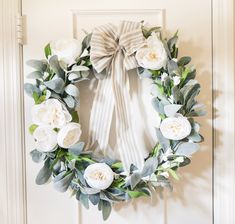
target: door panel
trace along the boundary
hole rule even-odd
[[[88,0],[84,1],[78,0],[47,0],[23,0],[23,13],[27,18],[27,42],[24,48],[24,62],[32,58],[43,58],[43,47],[50,40],[59,38],[76,36],[80,40],[81,28],[90,31],[95,26],[108,22],[116,22],[123,19],[128,19],[140,21],[144,19],[152,24],[161,25],[164,29],[164,33],[172,35],[178,28],[180,36],[180,55],[191,55],[197,68],[198,79],[202,85],[200,100],[206,104],[208,112],[206,116],[200,119],[202,126],[202,132],[206,141],[202,144],[201,151],[194,156],[191,165],[181,169],[181,180],[174,183],[174,189],[172,193],[167,191],[163,192],[164,199],[160,199],[158,193],[152,199],[139,199],[134,202],[115,206],[111,218],[104,223],[113,224],[119,223],[126,224],[145,224],[149,223],[170,224],[176,223],[205,224],[212,224],[212,138],[211,115],[212,90],[211,47],[211,7],[210,0],[180,0],[176,1],[168,0],[147,0],[143,1],[137,0],[124,0],[114,1],[102,0],[96,1]],[[51,185],[37,186],[34,182],[35,176],[39,169],[38,165],[31,162],[31,158],[27,155],[26,159],[27,169],[27,180],[28,224],[51,223],[63,224],[67,223],[78,224],[103,223],[101,215],[95,207],[87,210],[80,207],[74,198],[69,198],[69,194],[62,194],[55,191]],[[30,124],[31,120],[30,110],[33,103],[30,98],[25,97],[26,146],[28,154],[33,147],[33,138],[27,133],[27,128]],[[88,129],[86,113],[89,108],[84,107],[80,110],[84,130]],[[137,82],[136,88],[147,88],[148,83],[141,83]],[[80,86],[81,95],[85,96],[88,86]],[[94,11],[87,13],[81,13],[82,9]],[[29,73],[30,69],[25,66],[24,73]],[[144,9],[151,9],[148,14]],[[139,11],[137,15],[133,8]],[[114,14],[115,10],[122,12]],[[146,100],[147,96],[140,94]],[[131,83],[134,79],[131,74]]]

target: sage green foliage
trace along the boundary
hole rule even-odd
[[[54,186],[59,192],[64,192],[69,188],[72,192],[85,208],[89,209],[89,203],[97,205],[105,220],[109,217],[113,203],[124,201],[144,196],[151,196],[152,192],[162,188],[166,187],[172,190],[172,186],[169,178],[164,175],[167,171],[174,179],[179,180],[179,176],[177,173],[178,168],[189,164],[191,155],[198,150],[198,143],[203,141],[203,137],[199,134],[200,127],[198,123],[194,121],[194,117],[201,116],[204,112],[203,107],[197,102],[196,97],[200,91],[200,84],[195,80],[196,70],[188,65],[192,61],[190,57],[186,56],[176,60],[178,56],[178,49],[176,45],[178,38],[178,33],[177,31],[171,39],[162,39],[166,51],[168,55],[168,61],[166,67],[159,70],[152,70],[141,68],[137,69],[138,75],[142,78],[147,78],[151,79],[154,85],[152,90],[153,98],[152,102],[153,106],[160,116],[162,120],[169,116],[179,113],[188,118],[192,127],[192,133],[184,139],[179,141],[175,141],[167,139],[163,136],[160,130],[156,128],[156,134],[159,142],[152,150],[145,162],[143,169],[139,171],[134,165],[130,166],[130,174],[128,178],[123,172],[122,162],[98,155],[95,152],[84,150],[86,143],[80,142],[68,149],[61,148],[57,146],[56,151],[45,153],[35,149],[30,154],[34,162],[45,162],[42,168],[39,172],[36,179],[36,184],[46,184],[51,177]],[[51,55],[50,43],[44,48],[46,60],[30,60],[27,64],[36,70],[31,72],[28,77],[36,80],[35,84],[25,83],[25,90],[27,94],[33,97],[35,104],[39,104],[50,98],[54,98],[60,100],[67,108],[71,114],[73,122],[79,122],[79,118],[76,110],[79,105],[79,90],[76,83],[87,80],[92,67],[89,54],[91,34],[87,34],[82,43],[82,51],[88,52],[82,57],[78,57],[75,64],[67,67],[59,61],[56,55]],[[85,170],[90,164],[104,162],[109,165],[115,174],[115,179],[109,188],[98,192],[89,187],[83,176]],[[155,27],[148,29],[143,26],[142,28],[144,36],[148,38],[152,32],[158,32],[161,39],[162,37],[159,27]],[[180,76],[180,84],[174,85],[173,76]],[[37,126],[33,124],[29,128],[31,135],[37,127]],[[163,73],[168,74],[165,80],[161,79]],[[171,153],[168,152],[170,148]]]

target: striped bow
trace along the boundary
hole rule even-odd
[[[92,34],[90,45],[91,45],[90,58],[98,78],[103,79],[98,82],[97,89],[92,108],[90,118],[89,144],[90,146],[97,142],[100,149],[105,151],[110,147],[108,143],[110,128],[114,109],[115,107],[116,121],[116,127],[117,143],[116,147],[118,151],[125,170],[128,174],[131,164],[133,164],[140,169],[143,167],[144,159],[144,153],[138,146],[137,141],[134,134],[131,116],[130,98],[129,89],[129,80],[127,72],[129,70],[137,67],[137,63],[134,54],[144,43],[144,39],[141,28],[141,24],[135,22],[123,21],[118,28],[111,24],[105,25],[95,28]]]

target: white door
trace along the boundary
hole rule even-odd
[[[152,199],[139,199],[134,202],[115,206],[111,216],[105,223],[114,224],[120,223],[125,224],[146,224],[150,223],[169,224],[179,224],[183,223],[198,224],[212,224],[212,138],[211,115],[212,90],[211,19],[211,0],[182,0],[178,1],[166,0],[121,0],[117,1],[103,0],[96,1],[88,0],[49,0],[23,0],[23,12],[27,20],[26,44],[23,49],[24,57],[24,62],[33,58],[43,58],[43,46],[52,39],[75,37],[79,39],[83,38],[82,28],[89,32],[94,27],[109,22],[117,23],[120,19],[140,21],[144,20],[154,24],[162,26],[166,35],[172,35],[178,28],[180,36],[180,55],[191,55],[197,70],[198,79],[202,84],[202,91],[199,99],[207,105],[207,116],[200,119],[202,126],[202,133],[205,139],[200,151],[193,157],[191,166],[181,169],[181,180],[174,182],[174,192],[165,191],[163,200],[157,196]],[[81,207],[74,198],[70,198],[69,194],[62,194],[55,191],[51,185],[37,186],[34,181],[39,166],[33,163],[29,155],[25,158],[27,162],[26,170],[27,174],[27,212],[28,224],[67,224],[78,224],[103,223],[101,214],[94,208],[87,210]],[[33,146],[33,140],[26,130],[31,121],[30,109],[33,103],[31,99],[25,96],[26,147],[28,154]],[[81,114],[83,125],[86,131],[87,118],[86,111],[90,109],[83,106]],[[81,95],[87,93],[86,86],[81,86]],[[25,65],[24,71],[25,75],[31,70]],[[81,103],[86,101],[82,98]]]

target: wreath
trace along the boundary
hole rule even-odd
[[[26,63],[34,69],[27,77],[37,80],[35,84],[29,83],[24,84],[26,93],[33,97],[35,104],[32,109],[32,125],[28,128],[35,140],[35,148],[30,154],[35,163],[44,163],[36,178],[36,182],[39,186],[52,180],[54,187],[61,192],[66,192],[69,188],[85,208],[89,208],[89,203],[97,205],[105,220],[110,216],[112,204],[144,196],[151,196],[152,192],[164,187],[172,189],[171,178],[179,179],[177,172],[179,168],[188,165],[192,154],[199,149],[199,143],[203,141],[203,136],[199,133],[200,125],[193,118],[205,114],[203,105],[199,104],[195,98],[200,92],[200,84],[195,80],[196,72],[195,67],[188,65],[192,59],[186,56],[178,59],[177,32],[168,40],[163,38],[159,27],[146,27],[143,22],[138,23],[125,21],[118,27],[108,24],[95,28],[91,34],[87,34],[80,45],[77,40],[59,40],[50,42],[44,49],[46,60],[30,60]],[[144,158],[136,144],[131,122],[128,101],[130,97],[128,91],[128,77],[127,70],[136,69],[139,77],[151,79],[153,84],[152,95],[152,105],[159,115],[161,120],[159,126],[155,128],[158,141],[147,157]],[[81,134],[81,128],[77,111],[79,104],[79,90],[76,83],[88,81],[93,74],[99,80],[96,93],[91,111],[89,140],[86,144],[80,140]],[[114,158],[107,153],[108,141],[108,135],[114,107],[117,119],[116,130],[120,158]]]

